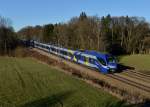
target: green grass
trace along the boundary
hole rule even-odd
[[[62,104],[63,106],[64,107],[107,107],[115,107],[118,105],[122,105],[121,101],[120,100],[101,90],[93,87],[86,83],[72,76],[67,75],[62,72],[55,69],[51,68],[47,65],[36,62],[34,59],[26,58],[25,59],[21,58],[16,58],[0,57],[0,106],[9,107],[7,106],[14,107],[12,106],[23,107],[61,107]]]
[[[120,59],[120,63],[124,64],[125,65],[133,67],[138,70],[144,73],[146,73],[150,74],[150,55],[144,55],[138,54],[140,55],[133,55],[121,56]]]

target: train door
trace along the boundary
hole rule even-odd
[[[88,67],[89,63],[89,57],[85,57],[85,63]]]

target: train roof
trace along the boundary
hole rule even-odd
[[[82,53],[90,55],[93,55],[97,57],[104,57],[108,55],[109,57],[109,54],[107,53],[103,53],[92,50],[84,50],[86,51],[81,51]]]

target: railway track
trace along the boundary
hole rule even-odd
[[[150,93],[150,77],[145,74],[139,72],[131,71],[127,71],[127,72],[122,73],[124,74],[119,73],[121,74],[116,73],[112,74],[107,74],[105,75],[116,80],[120,81],[124,83],[135,87],[142,90],[147,92]],[[85,65],[81,65],[79,66],[85,67],[89,69],[94,71],[95,72],[100,72],[95,69],[89,67],[83,66]],[[132,78],[132,80],[124,77],[121,75],[125,75],[131,78]],[[141,82],[144,82],[148,84],[146,85],[145,85]],[[134,81],[135,79],[139,81],[136,82]]]
[[[149,94],[150,94],[150,79],[150,75],[148,75],[134,71],[124,71],[126,72],[122,73],[109,74],[103,75],[105,76],[110,78],[111,79],[109,80],[114,79],[118,81],[131,86],[146,92]],[[95,72],[97,71],[92,69],[91,69],[81,65],[77,64],[76,65],[84,68],[89,69],[95,73],[97,77],[100,76],[96,73]],[[146,85],[141,82],[141,81],[146,82],[148,85],[149,83],[149,86]],[[76,64],[74,63],[66,60],[64,61],[68,62],[67,64],[69,63]],[[61,59],[55,55],[54,56],[58,58],[55,59],[57,60]],[[41,53],[44,53],[42,52],[47,53],[43,51],[41,50],[37,51],[38,52],[42,51]],[[47,55],[49,56],[53,57],[52,56],[54,55],[49,54],[51,55]],[[122,75],[126,75],[128,78],[124,78],[126,77]],[[98,73],[102,76],[103,76],[102,74]],[[129,80],[129,77],[133,79],[131,80],[130,78]],[[134,81],[134,80],[138,80],[139,81]],[[72,67],[74,67],[73,65]]]
[[[145,76],[140,74],[136,72],[130,71],[126,71],[128,72],[123,72],[122,74],[132,78],[134,78],[138,80],[140,80],[149,84],[150,84],[150,77],[146,76],[148,75]]]
[[[137,75],[142,76],[145,78],[145,77],[150,79],[150,75],[139,72],[134,71],[130,71],[130,73],[133,73]]]
[[[131,80],[123,77],[121,75],[115,74],[107,74],[108,77],[109,75],[109,77],[120,81],[124,83],[128,84],[137,88],[145,91],[150,93],[150,87],[137,82]]]

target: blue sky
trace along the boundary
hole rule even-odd
[[[150,23],[150,0],[0,0],[0,15],[11,19],[13,23],[12,24],[16,31],[25,26],[30,25],[41,25],[49,23],[65,22],[67,21],[74,16],[79,16],[79,14],[83,11],[90,15],[104,16],[103,15],[111,14],[111,16],[125,16],[127,15],[132,16],[136,16],[145,17],[147,21],[149,21]]]

